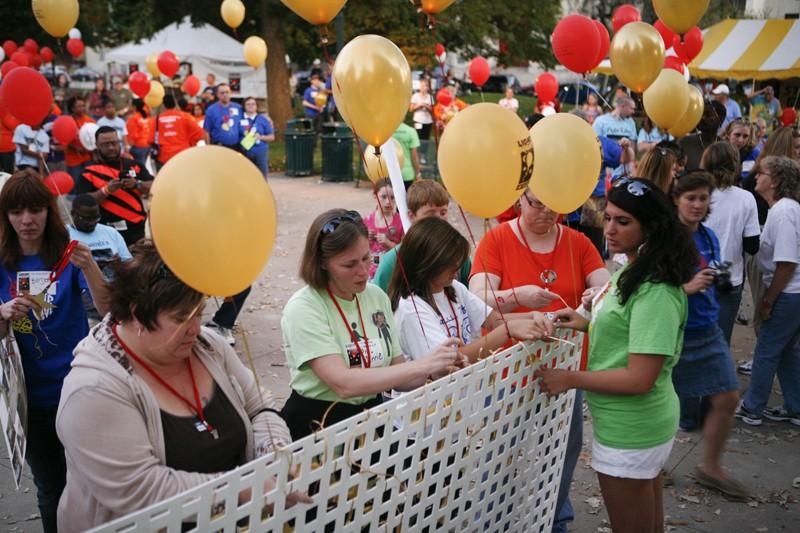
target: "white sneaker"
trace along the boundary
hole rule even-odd
[[[223,327],[219,325],[213,321],[210,321],[205,324],[205,326],[213,330],[218,334],[231,346],[235,346],[236,341],[233,334],[231,329]]]
[[[754,361],[750,360],[742,363],[737,366],[737,373],[744,375],[751,375],[753,362]]]

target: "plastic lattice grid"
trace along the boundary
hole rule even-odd
[[[579,364],[583,335],[561,330],[559,342],[519,344],[449,376],[309,436],[275,453],[258,459],[201,486],[93,530],[102,533],[141,531],[251,531],[285,533],[290,531],[381,532],[419,531],[426,532],[545,532],[551,529],[574,399],[574,391],[550,399],[541,393],[532,373],[541,365],[575,369]],[[292,491],[306,491],[315,503],[286,508],[284,495]],[[258,496],[244,503],[240,493],[248,489]],[[275,477],[275,487],[264,494],[265,480]],[[293,480],[288,480],[290,470],[296,474]]]

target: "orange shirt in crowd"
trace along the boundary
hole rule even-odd
[[[204,138],[204,130],[200,128],[191,116],[184,112],[176,109],[169,109],[159,114],[157,121],[156,130],[152,135],[153,139],[158,133],[158,140],[159,150],[158,161],[165,164],[169,159],[185,149],[195,145]]]
[[[129,117],[126,123],[127,133],[128,131],[127,139],[131,146],[139,148],[148,148],[151,144],[152,132],[154,121],[153,117],[143,117],[140,113],[136,112]]]
[[[0,120],[0,153],[14,152],[16,149],[16,145],[13,141],[13,136],[15,128],[21,123],[14,116],[7,112]]]
[[[86,162],[91,160],[91,152],[85,149],[77,137],[76,139],[66,146],[65,155],[65,162],[66,166],[71,167],[78,166]],[[73,117],[79,130],[85,123],[94,123],[95,121],[89,116],[84,114],[80,117]]]

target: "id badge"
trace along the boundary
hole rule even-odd
[[[110,222],[108,225],[119,231],[125,231],[128,229],[127,224],[125,220],[117,220],[119,221]]]

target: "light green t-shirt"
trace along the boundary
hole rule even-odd
[[[595,439],[603,445],[623,449],[645,449],[666,443],[673,437],[677,429],[679,416],[679,404],[671,377],[672,370],[680,356],[688,310],[687,297],[682,288],[662,283],[643,283],[622,307],[617,294],[617,282],[624,269],[615,273],[610,282],[610,288],[605,296],[595,300],[589,332],[589,349],[588,370],[593,371],[627,367],[629,353],[663,356],[665,361],[651,391],[642,395],[614,395],[585,392],[592,415]]]
[[[374,277],[372,283],[378,286],[388,294],[388,289],[397,261],[397,255],[400,245],[398,245],[388,251],[381,256],[379,264]],[[461,267],[459,271],[459,281],[463,284],[469,286],[469,276],[472,265],[471,259],[469,257]]]
[[[336,307],[325,290],[319,290],[306,286],[295,293],[286,304],[281,322],[285,354],[291,375],[291,388],[309,399],[344,402],[359,405],[375,397],[371,396],[343,399],[338,397],[313,371],[308,363],[315,358],[332,354],[340,354],[350,367],[360,365],[358,352]],[[402,355],[390,302],[385,293],[376,286],[368,284],[366,289],[356,297],[361,310],[360,317],[356,301],[337,299],[353,331],[359,339],[359,344],[365,357],[371,357],[371,367],[375,368],[389,365],[395,356]],[[364,329],[369,346],[369,351],[364,338]]]
[[[420,147],[420,142],[419,137],[415,129],[402,122],[397,130],[392,134],[393,138],[397,140],[403,148],[404,160],[404,164],[401,170],[402,171],[403,181],[413,181],[416,176],[412,161],[411,150]]]

